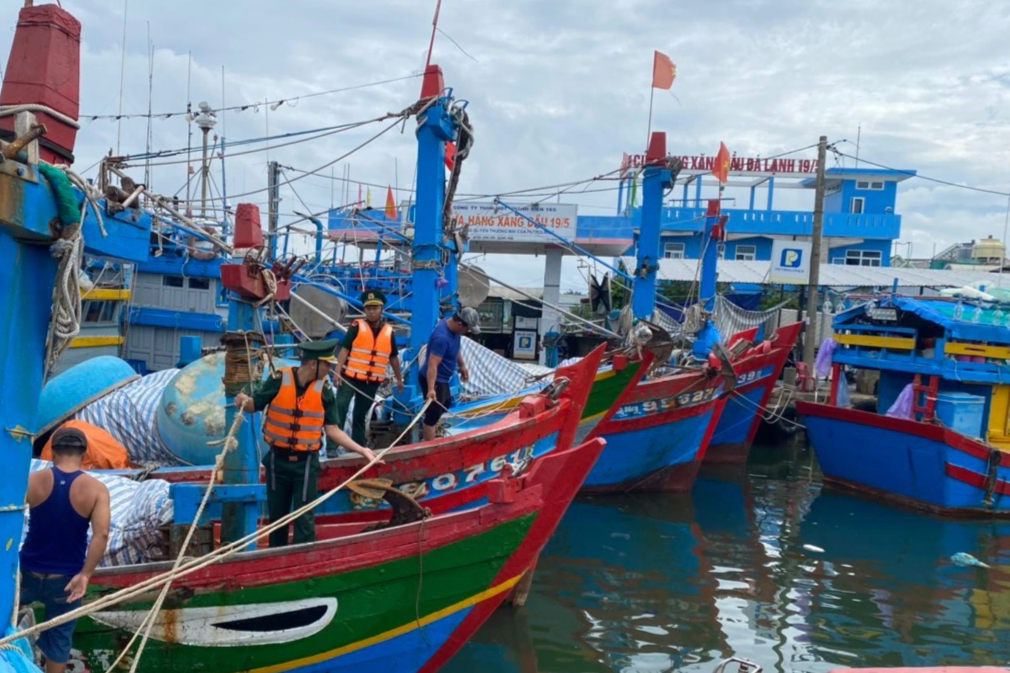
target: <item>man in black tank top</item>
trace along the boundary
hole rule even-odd
[[[20,552],[21,579],[20,596],[21,604],[41,603],[45,609],[45,619],[51,619],[79,607],[91,577],[105,552],[110,530],[110,495],[105,485],[80,470],[87,447],[87,439],[83,432],[72,428],[60,428],[54,433],[52,442],[53,466],[50,470],[41,470],[30,474],[26,500],[30,515],[28,532]],[[36,643],[45,656],[46,673],[63,673],[67,668],[76,621],[44,631]],[[93,532],[91,542],[86,541],[89,526]]]

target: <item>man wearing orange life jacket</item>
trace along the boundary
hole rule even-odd
[[[282,370],[280,377],[266,380],[251,396],[241,392],[235,399],[236,407],[247,412],[267,410],[263,422],[263,436],[270,449],[263,461],[266,469],[268,510],[270,521],[275,521],[317,497],[320,462],[319,455],[325,439],[371,460],[375,457],[373,452],[351,439],[337,424],[335,393],[326,380],[336,359],[333,353],[336,340],[305,343],[300,345],[302,359],[299,367]],[[314,516],[311,511],[294,520],[294,545],[315,540]],[[288,544],[288,531],[286,527],[270,533],[270,547],[279,547]]]
[[[385,295],[379,290],[366,290],[361,297],[366,319],[354,320],[343,340],[337,360],[336,383],[339,387],[337,398],[337,410],[338,424],[343,428],[351,401],[355,400],[351,435],[355,442],[366,444],[365,422],[379,388],[386,379],[387,369],[391,364],[399,392],[403,392],[404,385],[392,326],[383,319],[382,313],[385,302]]]

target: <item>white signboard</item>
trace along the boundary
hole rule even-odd
[[[768,283],[773,284],[791,284],[804,285],[809,282],[812,245],[810,241],[796,241],[774,240],[772,250],[771,262]]]
[[[530,330],[521,330],[517,329],[514,331],[513,356],[515,359],[532,360],[536,358],[536,352],[537,332]]]
[[[476,203],[458,202],[453,204],[453,214],[459,221],[460,226],[469,225],[469,237],[472,242],[488,242],[492,241],[542,243],[559,241],[544,230],[546,229],[569,241],[575,240],[577,218],[577,206],[565,204],[540,204],[535,208],[529,205],[516,208],[524,215],[537,223],[536,225],[525,218],[502,206],[495,207],[494,203]]]

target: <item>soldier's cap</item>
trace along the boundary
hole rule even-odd
[[[87,436],[80,430],[76,428],[66,427],[61,427],[53,433],[52,440],[52,447],[56,448],[75,449],[86,451],[88,444]]]
[[[364,306],[377,305],[384,306],[386,302],[386,298],[383,292],[376,290],[367,290],[362,294],[362,298],[361,300]]]
[[[336,339],[306,342],[299,345],[300,352],[303,360],[318,360],[330,363],[336,363],[337,359],[335,355],[335,350],[339,343]]]

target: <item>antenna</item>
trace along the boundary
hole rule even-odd
[[[191,184],[193,175],[192,158],[192,128],[194,117],[192,113],[191,82],[192,51],[189,52],[187,79],[187,111],[186,118],[188,127],[187,140],[187,169],[186,192],[186,215],[191,217]]]
[[[121,62],[121,76],[119,97],[117,141],[117,148],[116,153],[120,156],[123,103],[123,98],[125,78],[125,61],[127,28],[127,20],[128,0],[124,0],[123,38],[122,39]]]
[[[855,168],[858,168],[859,156],[860,147],[861,139],[861,122],[857,128],[857,135],[855,155]]]
[[[153,123],[152,125],[153,95],[154,47],[150,35],[150,23],[148,20],[147,25],[147,33],[149,64],[149,99],[147,125],[147,135],[146,146],[147,158],[145,162],[145,175],[144,182],[148,189],[151,189],[152,179],[151,152],[153,141]],[[147,198],[145,191],[145,199]]]

